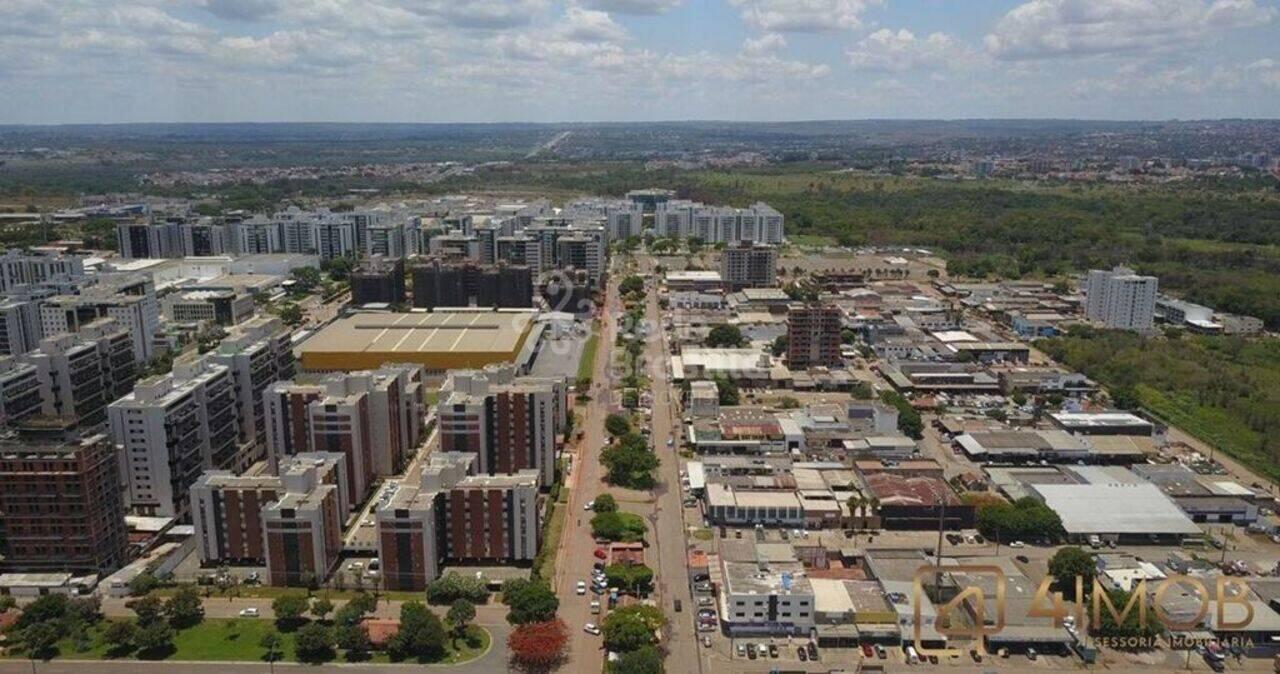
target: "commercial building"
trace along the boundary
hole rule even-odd
[[[1085,315],[1087,319],[1101,323],[1107,328],[1138,331],[1150,331],[1153,326],[1157,296],[1158,282],[1157,277],[1137,275],[1132,269],[1117,267],[1112,270],[1092,270],[1088,272],[1086,287]]]
[[[350,282],[352,297],[352,303],[358,306],[371,303],[400,304],[405,303],[405,270],[403,258],[371,257],[361,261],[351,275]]]
[[[816,599],[813,587],[802,564],[797,561],[736,561],[722,560],[722,575],[721,618],[728,633],[736,637],[757,634],[806,636],[815,625]]]
[[[411,363],[421,365],[429,375],[442,375],[446,370],[481,367],[497,363],[528,363],[538,340],[535,335],[535,310],[453,310],[424,313],[380,314],[376,313],[358,314],[335,321],[301,344],[300,355],[303,368],[310,371],[345,371],[375,369],[389,363]]]
[[[599,285],[604,272],[606,261],[606,253],[603,230],[598,229],[593,231],[579,230],[571,230],[572,234],[559,236],[555,241],[555,258],[557,266],[562,269],[570,268],[587,271],[593,288]]]
[[[787,326],[788,346],[787,351],[788,367],[793,370],[802,370],[817,366],[837,367],[842,364],[841,350],[842,312],[836,305],[795,305],[789,309]]]
[[[119,466],[113,446],[105,435],[95,434],[64,443],[18,440],[0,442],[0,527],[0,568],[26,571],[82,571],[92,573],[108,573],[124,564],[127,544],[123,507],[119,486]]]
[[[134,362],[145,362],[155,355],[153,338],[160,328],[160,307],[156,298],[154,282],[142,275],[127,275],[102,281],[94,286],[86,288],[79,295],[58,295],[44,299],[40,306],[41,334],[46,337],[77,332],[86,324],[103,317],[114,318],[120,326],[128,331],[133,342]]]
[[[530,563],[536,556],[539,544],[538,475],[533,469],[497,476],[475,475],[476,457],[470,453],[436,453],[423,469],[419,483],[399,483],[389,500],[377,510],[379,555],[385,588],[399,590],[420,590],[439,575],[440,566],[445,563]]]
[[[169,258],[182,256],[183,249],[181,228],[178,222],[165,221],[145,222],[123,222],[117,224],[117,237],[120,255],[125,258]]]
[[[776,246],[743,242],[727,246],[721,253],[720,266],[720,273],[725,289],[731,292],[746,288],[767,288],[777,286],[777,270],[778,252]]]
[[[691,271],[668,271],[663,279],[669,292],[683,293],[688,292],[708,292],[721,290],[724,284],[723,278],[720,272],[709,270],[695,270]]]
[[[138,382],[133,391],[107,406],[111,439],[119,449],[126,505],[133,513],[185,519],[189,506],[188,491],[204,469],[228,468],[237,464],[239,420],[234,381],[230,371],[206,358],[175,361],[172,373]]]
[[[1157,486],[1135,478],[1129,482],[1110,481],[1105,481],[1068,484],[1036,484],[1028,486],[1034,495],[1059,514],[1067,536],[1079,543],[1093,536],[1124,543],[1143,543],[1177,541],[1185,537],[1201,535],[1201,529]]]
[[[508,366],[451,372],[441,389],[436,412],[442,452],[469,452],[478,456],[477,469],[479,473],[493,475],[514,474],[527,469],[537,470],[543,487],[553,484],[556,457],[568,419],[567,383],[562,379],[517,376],[515,368]]]
[[[951,488],[945,481],[933,477],[911,476],[887,472],[878,472],[861,476],[865,486],[864,495],[876,500],[875,510],[880,517],[881,525],[887,529],[937,529],[939,520],[945,518],[944,527],[950,531],[974,527],[975,511],[973,506],[962,503]]]
[[[690,412],[694,417],[703,418],[716,418],[719,414],[719,392],[717,384],[712,381],[695,381],[690,384],[689,403]]]
[[[245,321],[252,317],[255,311],[255,303],[252,296],[228,290],[195,290],[170,294],[163,302],[164,315],[169,321],[177,323],[205,323],[227,326],[235,325]]]

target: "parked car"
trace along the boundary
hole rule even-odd
[[[746,655],[749,659],[754,660],[758,657],[754,644],[748,643],[746,646]]]
[[[881,659],[886,659],[887,655],[886,649],[880,644],[875,644],[874,649],[878,658]]]
[[[578,581],[576,587],[576,594],[581,595],[585,595],[587,588],[585,581]]]
[[[983,655],[979,650],[975,649],[970,649],[970,655],[975,663],[979,663],[983,662]]]
[[[873,657],[874,651],[870,644],[865,643],[861,645],[862,653],[864,657],[869,658]]]
[[[797,658],[801,661],[807,661],[807,653],[803,647],[797,647]]]
[[[710,576],[706,573],[698,573],[693,575],[693,580],[695,583],[709,581]]]
[[[601,634],[601,630],[596,624],[592,623],[586,623],[584,626],[584,631],[590,634],[599,636]]]
[[[816,661],[818,660],[818,650],[814,642],[810,641],[806,646],[806,649],[811,660]]]
[[[259,609],[254,607],[251,607],[240,610],[238,615],[241,617],[250,618],[254,618],[259,617],[260,613]]]
[[[711,640],[709,636],[703,635],[702,642],[703,646],[707,648],[711,648]]]
[[[607,559],[607,552],[601,548],[597,548],[593,553],[595,557],[602,560]]]
[[[775,659],[779,657],[779,650],[776,644],[770,643],[768,647],[769,656]]]
[[[1033,648],[1027,648],[1026,655],[1028,659],[1033,661],[1037,659],[1037,651]]]
[[[583,507],[584,511],[589,511],[593,509],[594,505],[594,500],[593,500],[586,502]]]
[[[1008,544],[1010,548],[1021,548],[1025,547],[1025,543],[1021,541],[1016,540]]]
[[[674,599],[674,611],[678,613],[682,611],[682,601],[679,599]]]

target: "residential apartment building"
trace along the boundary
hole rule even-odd
[[[175,361],[172,373],[138,382],[132,392],[107,406],[111,439],[119,448],[127,508],[136,513],[185,519],[189,508],[189,490],[202,471],[211,468],[227,469],[236,464],[238,451],[237,439],[240,428],[233,375],[229,369],[206,358]]]
[[[312,249],[323,261],[339,257],[346,257],[355,258],[360,249],[357,244],[355,225],[351,222],[330,218],[325,218],[312,224],[311,228],[313,244]]]
[[[423,468],[419,483],[399,483],[390,499],[377,509],[378,543],[384,584],[387,589],[420,590],[437,577],[442,563],[515,563],[532,561],[537,555],[540,532],[537,503],[539,478],[535,470],[526,470],[510,475],[493,476],[475,475],[476,455],[468,453],[436,453]]]
[[[306,491],[288,491],[262,509],[262,524],[265,536],[267,583],[276,586],[308,586],[325,578],[338,561],[342,546],[342,526],[344,511],[340,510],[339,487],[329,484],[322,484]]]
[[[146,258],[171,258],[183,256],[182,232],[180,223],[175,221],[122,222],[117,224],[117,237],[119,250],[121,257],[133,259]]]
[[[406,255],[405,240],[405,229],[403,224],[386,222],[369,225],[364,232],[364,244],[362,248],[363,256],[391,258],[402,258]]]
[[[835,367],[841,365],[841,350],[842,312],[836,305],[794,305],[789,308],[787,325],[788,345],[788,367],[792,370],[802,370],[817,366]]]
[[[102,318],[87,324],[76,334],[61,334],[42,340],[38,349],[21,357],[23,361],[33,366],[37,375],[41,400],[40,414],[47,417],[58,417],[85,427],[91,427],[105,422],[105,407],[112,401],[126,394],[131,390],[136,378],[135,360],[130,335],[119,327],[114,319]]]
[[[754,244],[747,241],[727,246],[721,253],[721,278],[727,291],[735,291],[745,288],[769,288],[777,285],[777,270],[778,252],[775,246],[764,244]]]
[[[41,334],[46,337],[79,331],[83,325],[103,317],[114,318],[132,337],[135,362],[144,362],[155,355],[153,339],[160,326],[160,307],[156,297],[154,283],[147,276],[134,274],[108,278],[76,295],[58,295],[42,299],[40,306]]]
[[[606,261],[606,252],[603,231],[600,227],[593,230],[573,230],[572,234],[561,236],[555,241],[555,258],[557,267],[586,270],[590,276],[593,287],[598,284],[604,272]]]
[[[200,257],[225,255],[232,252],[231,233],[227,225],[212,218],[202,218],[194,222],[184,222],[179,227],[179,234],[181,241],[181,255],[189,257]]]
[[[478,455],[477,468],[479,473],[491,475],[513,474],[526,469],[538,470],[543,486],[550,486],[554,480],[554,467],[560,439],[567,426],[567,387],[563,379],[515,376],[514,368],[508,365],[476,370],[452,371],[441,388],[437,414],[442,451],[472,453]]]
[[[42,402],[39,372],[34,365],[16,358],[6,356],[0,358],[0,426],[8,427],[24,419],[40,413]]]
[[[0,293],[7,293],[22,285],[39,285],[57,277],[80,278],[85,276],[83,257],[79,256],[25,251],[16,249],[9,249],[0,254]]]
[[[1148,331],[1153,328],[1158,287],[1158,278],[1151,276],[1142,276],[1127,268],[1117,267],[1112,270],[1090,270],[1087,277],[1086,288],[1085,317],[1090,320],[1100,322],[1107,328],[1123,330]]]
[[[533,306],[533,273],[530,267],[502,263],[484,266],[468,262],[449,262],[435,258],[413,268],[414,306],[422,308],[478,306],[505,308],[525,308]]]
[[[340,515],[347,512],[351,505],[345,499],[345,458],[339,454],[305,453],[290,458],[280,467],[279,474],[237,475],[229,471],[206,471],[191,488],[191,508],[197,551],[202,564],[207,566],[225,562],[246,563],[266,563],[267,552],[263,513],[268,506],[290,490],[307,492],[319,485],[331,485],[339,488],[337,494]]]
[[[293,378],[295,369],[290,330],[276,317],[258,317],[234,327],[208,357],[212,362],[227,367],[234,382],[235,397],[239,408],[239,443],[250,446],[238,458],[232,469],[240,471],[265,457],[267,434],[265,394],[274,382]]]
[[[405,303],[405,267],[403,258],[371,257],[361,261],[351,274],[350,283],[353,304],[358,306],[371,303],[400,304]]]
[[[2,299],[0,303],[0,354],[19,356],[36,348],[42,336],[38,302],[24,299]]]
[[[720,243],[753,242],[779,244],[784,240],[784,216],[768,205],[760,202],[743,209],[710,206],[685,200],[672,200],[656,203],[654,209],[654,225],[657,235],[673,238],[698,238],[709,244]]]
[[[125,563],[127,542],[123,505],[119,488],[119,467],[113,445],[104,434],[94,434],[71,441],[52,443],[36,440],[11,440],[0,443],[0,527],[0,568],[21,572],[62,571],[109,573]]]

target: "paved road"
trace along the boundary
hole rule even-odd
[[[605,443],[604,423],[612,398],[611,358],[618,329],[616,317],[621,315],[616,282],[612,279],[606,290],[604,305],[601,310],[601,332],[594,365],[590,401],[586,404],[582,420],[583,438],[577,445],[572,471],[567,480],[569,492],[565,527],[563,531],[556,565],[557,573],[554,586],[561,601],[559,614],[570,629],[569,661],[561,671],[597,674],[603,669],[603,656],[601,638],[584,632],[582,627],[589,622],[600,624],[603,615],[592,615],[589,608],[590,600],[595,595],[577,596],[576,582],[590,578],[595,546],[590,533],[590,515],[582,507],[603,491],[599,452]]]
[[[693,621],[696,610],[688,580],[688,540],[679,484],[680,458],[675,447],[673,431],[680,427],[679,414],[668,372],[669,357],[662,324],[656,284],[647,293],[646,319],[650,327],[645,352],[653,397],[651,424],[651,434],[655,450],[661,461],[655,495],[654,509],[649,518],[652,547],[650,557],[651,566],[656,561],[657,594],[671,623],[666,645],[668,652],[666,667],[668,671],[685,673],[702,672],[703,664]],[[652,258],[646,257],[642,259],[643,271],[652,272],[654,264]],[[676,599],[683,604],[683,611],[678,613],[673,610]]]

